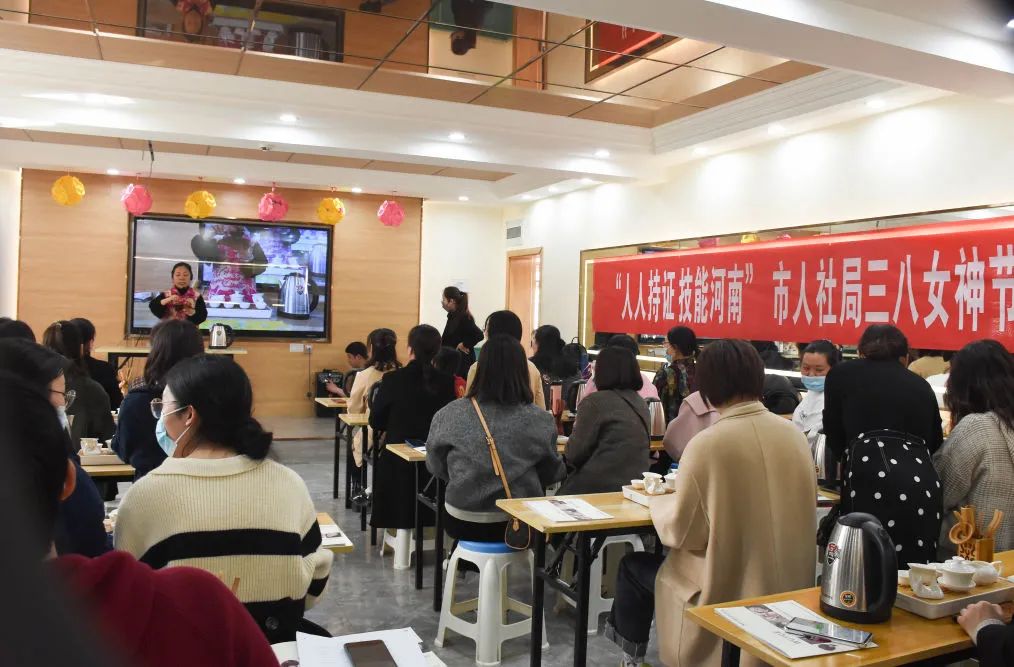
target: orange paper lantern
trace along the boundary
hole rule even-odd
[[[85,188],[81,180],[74,176],[68,174],[60,177],[53,184],[51,190],[51,195],[54,201],[63,206],[73,206],[79,203],[85,195]]]
[[[207,191],[203,190],[199,190],[191,193],[186,199],[184,208],[185,212],[189,217],[197,219],[202,219],[211,215],[216,207],[217,203],[213,195]]]

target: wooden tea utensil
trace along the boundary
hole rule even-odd
[[[974,541],[976,536],[977,528],[975,521],[975,512],[974,507],[969,506],[961,507],[960,514],[955,513],[958,517],[958,523],[953,526],[949,533],[949,539],[956,545],[957,549],[958,555],[969,560],[973,560],[974,556],[975,546]]]
[[[1000,525],[1002,522],[1004,514],[1001,510],[995,510],[993,517],[983,534],[983,538],[993,538]]]

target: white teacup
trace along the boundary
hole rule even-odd
[[[942,582],[944,585],[956,588],[968,588],[974,586],[974,577],[976,573],[976,569],[966,562],[962,560],[950,560],[942,567]]]
[[[631,487],[636,490],[643,490],[645,486],[643,479],[632,479],[630,483]]]
[[[650,472],[642,473],[645,491],[649,495],[657,495],[665,493],[665,482],[661,474]]]
[[[1003,565],[1001,561],[993,561],[992,563],[983,561],[973,561],[969,563],[975,570],[973,577],[973,581],[978,585],[993,585],[1002,575],[1003,569]]]
[[[671,472],[666,474],[664,478],[666,487],[674,492],[676,488],[676,483],[677,473]]]
[[[909,570],[908,573],[909,584],[917,597],[929,599],[939,599],[943,597],[943,593],[937,582],[937,573],[936,568],[932,565],[913,563],[908,563]]]
[[[96,454],[100,452],[101,446],[98,438],[81,438],[80,441],[82,451],[87,454]]]

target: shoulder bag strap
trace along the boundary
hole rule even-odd
[[[511,499],[512,495],[509,486],[502,464],[499,457],[495,442],[492,436],[485,419],[476,399],[472,397],[471,401],[485,434],[486,440],[489,448],[494,474],[501,480],[507,499]]]

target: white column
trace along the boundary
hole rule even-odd
[[[0,169],[0,316],[16,317],[18,284],[21,199],[21,169]]]

